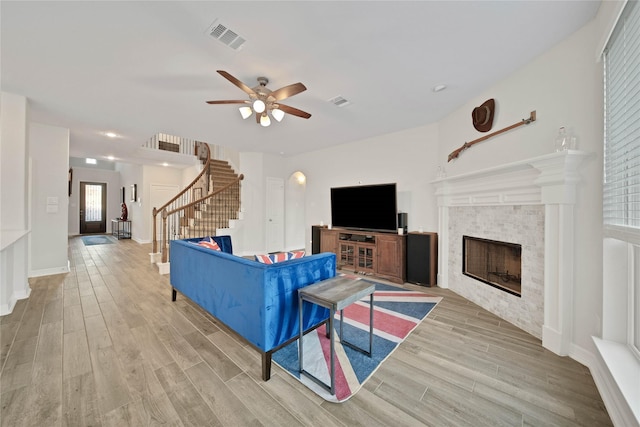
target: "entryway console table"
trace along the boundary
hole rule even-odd
[[[111,224],[111,232],[114,237],[117,237],[118,240],[123,239],[131,239],[131,221],[129,220],[112,219]]]

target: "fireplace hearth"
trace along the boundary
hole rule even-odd
[[[522,249],[521,245],[517,244],[473,237],[464,235],[463,237],[462,270],[463,274],[516,296],[521,297],[521,286],[522,274],[521,259]]]

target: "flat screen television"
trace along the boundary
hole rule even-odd
[[[332,225],[338,227],[361,230],[397,232],[397,208],[396,183],[385,184],[353,186],[331,188],[331,217]]]

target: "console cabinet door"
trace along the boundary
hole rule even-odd
[[[353,270],[355,270],[357,252],[357,246],[352,243],[340,242],[339,246],[338,263],[339,268],[343,268]]]
[[[376,257],[375,258],[376,250],[376,245],[357,245],[356,248],[357,252],[356,265],[357,266],[356,271],[362,273],[374,273],[375,269]]]
[[[332,252],[338,254],[338,234],[337,230],[321,229],[320,232],[320,252]]]
[[[405,240],[404,235],[378,235],[376,239],[377,254],[376,267],[376,274],[390,278],[395,278],[404,282],[405,276]]]

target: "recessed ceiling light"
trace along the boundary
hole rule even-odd
[[[116,138],[118,135],[116,133],[112,132],[105,132],[104,135],[111,138]]]
[[[165,162],[161,165],[165,167],[169,166],[170,165],[166,162]]]
[[[441,84],[434,86],[432,90],[434,91],[432,92],[439,92],[444,90],[448,87],[444,84]]]
[[[108,156],[108,158],[107,156],[108,160],[113,161],[115,158],[112,156]]]

